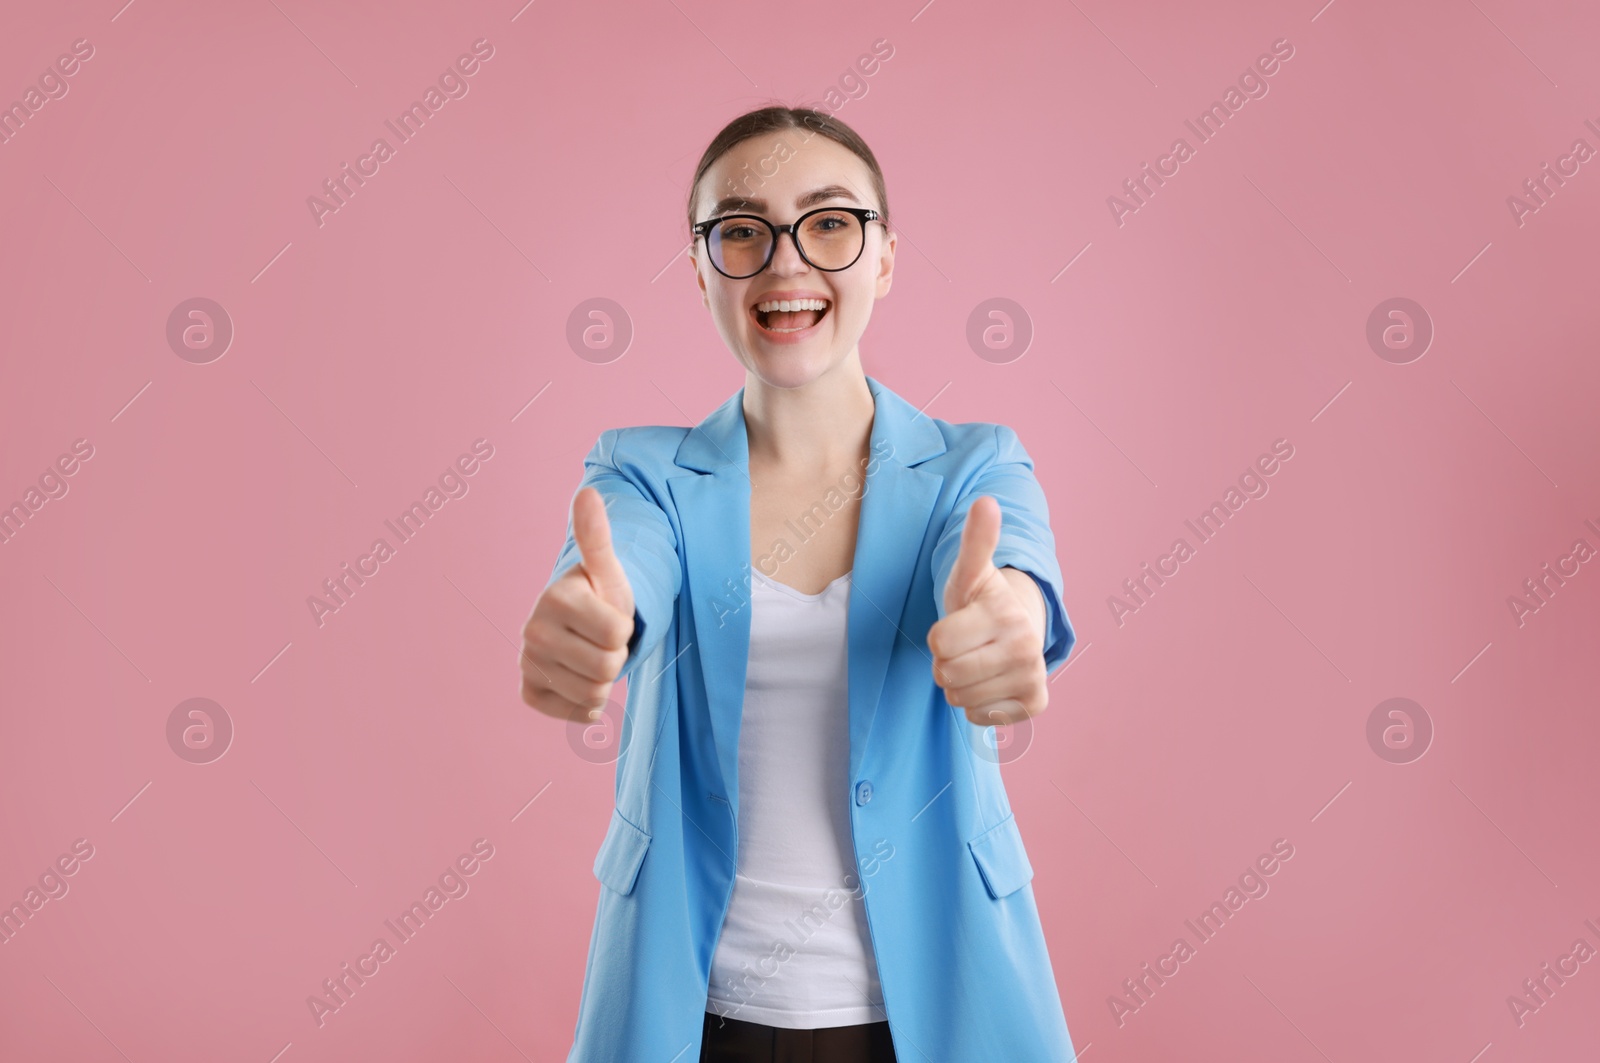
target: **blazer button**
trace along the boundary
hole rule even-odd
[[[857,785],[855,789],[855,797],[857,805],[865,805],[872,799],[873,790],[870,781],[862,780]]]

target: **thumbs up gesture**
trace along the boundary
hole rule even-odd
[[[945,616],[930,628],[927,639],[933,658],[934,680],[944,691],[949,704],[963,708],[970,722],[980,726],[1012,724],[1043,711],[1049,699],[1043,653],[1044,601],[1031,576],[1016,569],[998,569],[992,562],[1002,523],[999,505],[991,496],[979,496],[968,511],[957,556],[943,589]]]
[[[597,720],[627,657],[627,646],[633,634],[635,603],[624,569],[613,550],[609,523],[601,493],[592,486],[581,489],[573,500],[573,534],[581,559],[541,593],[524,628],[521,655],[522,697],[526,704],[547,715],[568,720]]]

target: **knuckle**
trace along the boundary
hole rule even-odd
[[[545,715],[556,715],[553,711],[550,692],[536,687],[531,684],[525,684],[523,690],[523,698],[528,706]]]
[[[539,615],[559,606],[563,606],[570,602],[572,584],[569,573],[548,586],[540,595],[535,605],[534,615]]]

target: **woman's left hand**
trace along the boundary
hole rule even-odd
[[[1049,700],[1043,650],[1046,603],[1030,575],[1017,569],[997,569],[992,562],[1001,527],[1000,505],[990,496],[982,496],[972,502],[964,524],[959,552],[944,588],[945,616],[929,628],[928,645],[932,652],[934,677],[950,704],[963,708],[970,722],[982,726],[1017,723],[1043,711]]]

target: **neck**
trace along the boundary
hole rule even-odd
[[[751,463],[800,470],[821,470],[837,468],[854,462],[868,449],[875,412],[874,400],[857,357],[853,354],[830,371],[799,387],[783,388],[770,385],[752,373],[747,374],[743,405]]]

